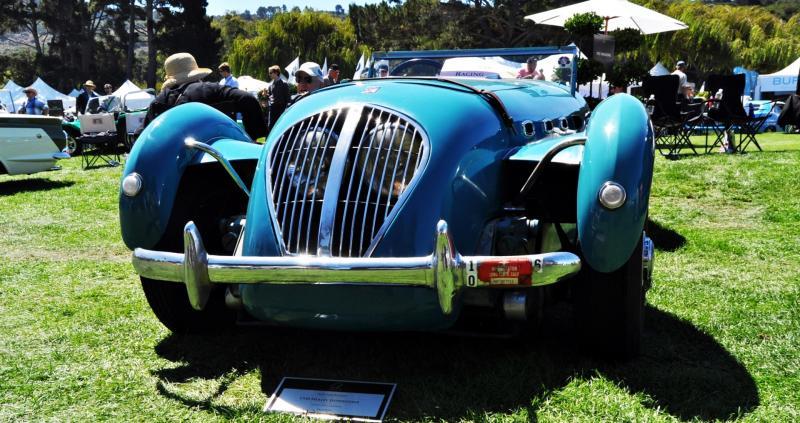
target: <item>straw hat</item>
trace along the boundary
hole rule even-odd
[[[97,88],[96,87],[92,80],[88,80],[82,85],[85,87]]]
[[[38,95],[38,91],[33,87],[28,87],[24,89],[23,88],[23,93],[27,93],[31,92],[35,94],[33,95]]]
[[[188,82],[202,79],[212,73],[212,70],[207,68],[199,68],[194,57],[188,53],[179,53],[171,55],[167,58],[164,65],[165,69],[166,77],[161,89],[167,88]]]

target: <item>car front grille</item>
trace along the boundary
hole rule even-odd
[[[285,253],[353,257],[370,256],[394,210],[425,164],[428,152],[427,138],[418,125],[396,112],[374,106],[352,105],[315,114],[295,123],[278,137],[270,151],[270,170],[268,178],[276,225],[280,230]]]

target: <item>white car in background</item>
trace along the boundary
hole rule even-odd
[[[0,110],[0,174],[16,175],[21,174],[30,174],[53,169],[57,160],[70,158],[69,154],[62,152],[66,143],[66,135],[62,129],[62,118],[56,117],[5,113]]]

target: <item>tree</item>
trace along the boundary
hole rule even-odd
[[[259,6],[256,11],[256,15],[258,19],[267,19],[269,15],[269,12],[267,8],[263,6]]]
[[[339,16],[343,16],[345,13],[344,9],[341,4],[337,4],[335,7],[335,14]]]
[[[268,67],[277,64],[282,67],[298,56],[304,61],[322,61],[326,56],[330,62],[340,63],[344,75],[354,72],[352,65],[362,52],[356,49],[356,38],[352,27],[348,21],[337,18],[327,13],[311,11],[295,12],[277,14],[270,20],[256,22],[256,34],[249,38],[238,38],[233,41],[233,48],[229,51],[227,58],[235,73],[246,74],[266,80]]]
[[[159,9],[161,17],[156,44],[157,49],[166,56],[180,52],[187,52],[193,55],[200,66],[205,66],[215,68],[219,62],[222,43],[220,36],[220,31],[211,25],[211,20],[206,13],[207,0],[167,0],[166,6]]]
[[[46,41],[49,34],[39,32],[39,27],[43,17],[43,8],[40,2],[33,0],[7,0],[0,4],[0,37],[15,44],[31,47],[35,50],[35,60],[39,61],[44,55],[43,45]],[[33,45],[26,41],[18,39],[5,37],[6,32],[18,31],[23,30],[31,35]]]

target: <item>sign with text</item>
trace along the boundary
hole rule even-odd
[[[285,412],[323,419],[346,419],[355,421],[376,422],[382,422],[397,384],[350,381],[284,377],[265,406],[265,412]]]

